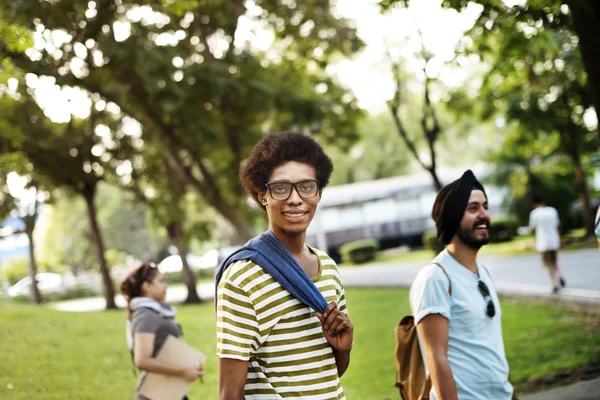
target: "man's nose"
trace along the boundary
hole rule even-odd
[[[482,207],[480,210],[479,214],[479,218],[484,219],[489,219],[489,211],[486,209]]]
[[[299,204],[303,201],[297,190],[298,189],[294,186],[292,186],[292,191],[290,195],[287,200],[288,203],[291,204]]]

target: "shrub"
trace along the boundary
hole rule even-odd
[[[207,280],[211,280],[215,278],[216,273],[216,269],[214,268],[203,268],[201,269],[195,270],[195,273],[198,280],[206,279]]]
[[[49,301],[54,301],[74,299],[79,298],[92,297],[97,296],[102,294],[95,291],[90,288],[83,285],[75,285],[67,290],[65,293],[49,293],[44,295],[44,300]]]
[[[0,268],[1,275],[0,277],[2,278],[6,277],[8,280],[11,286],[29,275],[29,260],[26,258],[17,258],[6,261],[2,268]]]
[[[571,207],[565,218],[561,222],[561,230],[563,234],[571,230],[584,227],[584,223],[583,212],[581,207]]]
[[[93,297],[101,294],[97,292],[84,285],[76,285],[63,292],[51,292],[41,291],[42,297],[45,302],[49,302],[65,300],[88,297]],[[13,298],[13,300],[21,302],[31,302],[30,294],[22,294]]]
[[[429,230],[424,233],[422,237],[423,244],[425,248],[430,250],[434,253],[437,254],[444,250],[445,246],[440,242],[437,236],[437,229],[432,229],[434,230]]]
[[[518,222],[515,217],[509,216],[504,215],[502,216],[493,217],[491,222],[490,229],[490,243],[511,241],[516,236],[518,226]]]
[[[167,284],[170,285],[183,283],[183,277],[182,272],[178,271],[176,272],[165,272],[164,275],[164,279]]]
[[[376,254],[379,249],[379,242],[375,239],[365,239],[346,243],[341,246],[339,250],[343,263],[359,264],[367,262],[375,259]]]
[[[183,271],[178,271],[176,272],[168,272],[164,273],[164,279],[169,285],[178,284],[184,283],[183,276]],[[215,275],[215,270],[212,268],[204,268],[200,269],[192,269],[198,281],[204,279],[213,279]]]

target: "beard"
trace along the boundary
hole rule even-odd
[[[489,233],[488,236],[478,240],[475,236],[475,227],[485,221],[479,221],[473,225],[472,229],[464,229],[460,227],[456,233],[456,234],[461,241],[469,247],[473,249],[478,250],[483,246],[489,243],[490,239],[489,238]],[[487,222],[488,228],[489,226],[489,222]]]

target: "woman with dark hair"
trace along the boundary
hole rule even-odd
[[[297,133],[269,134],[259,142],[240,171],[240,179],[246,190],[265,212],[269,223],[269,231],[253,239],[223,262],[217,274],[216,308],[217,312],[217,351],[219,358],[219,396],[220,400],[241,399],[280,399],[284,397],[310,399],[345,399],[340,378],[349,365],[353,338],[353,326],[347,315],[344,289],[336,264],[325,252],[312,248],[305,243],[306,231],[314,215],[333,168],[331,161],[316,142],[308,136]]]
[[[188,368],[182,368],[160,361],[155,358],[169,335],[178,337],[182,334],[180,325],[175,321],[175,310],[168,305],[164,303],[168,286],[163,275],[157,268],[148,264],[144,264],[130,272],[119,288],[128,301],[129,317],[127,323],[127,336],[129,347],[133,352],[134,365],[142,371],[136,390],[136,400],[148,400],[144,396],[137,392],[149,372],[167,375],[179,376],[189,381],[193,381],[203,375],[203,366],[198,369]]]

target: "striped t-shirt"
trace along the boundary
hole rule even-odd
[[[277,399],[288,398],[319,399],[345,399],[332,349],[324,337],[321,324],[312,309],[302,304],[286,290],[269,274],[258,265],[250,261],[238,261],[231,265],[224,274],[217,288],[217,353],[219,357],[236,359],[248,361],[248,372],[245,390],[245,399]],[[319,260],[319,273],[312,279],[328,303],[336,301],[340,310],[346,313],[346,303],[343,285],[335,262],[324,252],[311,248]]]

